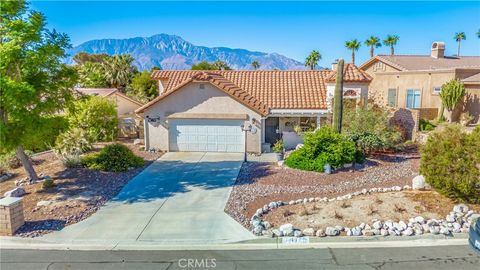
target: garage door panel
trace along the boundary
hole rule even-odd
[[[191,120],[184,119],[180,120],[172,120],[170,124],[169,139],[170,151],[194,151],[229,152],[244,152],[244,135],[241,129],[243,121],[239,120],[209,120],[201,119]]]

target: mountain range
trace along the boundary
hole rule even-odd
[[[240,70],[248,70],[252,69],[251,62],[256,61],[260,63],[260,69],[273,70],[271,69],[288,70],[293,70],[304,69],[304,65],[300,62],[277,53],[256,52],[243,49],[235,49],[224,47],[213,47],[197,46],[185,40],[178,36],[165,34],[158,34],[150,37],[140,37],[124,39],[109,39],[91,40],[74,47],[68,51],[69,56],[65,61],[70,64],[73,63],[72,57],[79,52],[96,53],[105,53],[110,55],[119,54],[131,54],[135,59],[134,64],[139,70],[150,69],[155,66],[160,67],[165,70],[173,70],[190,69],[192,65],[201,61],[213,62],[219,60],[223,61],[233,69]]]

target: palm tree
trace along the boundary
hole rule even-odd
[[[480,38],[480,28],[476,33],[477,37]]]
[[[457,41],[458,45],[457,52],[457,56],[460,56],[460,45],[462,40],[466,40],[466,36],[464,32],[458,32],[456,33],[455,34],[454,39]]]
[[[260,67],[260,63],[258,61],[254,60],[251,64],[254,70],[256,70]]]
[[[386,46],[390,46],[390,51],[391,55],[394,55],[394,47],[397,43],[399,39],[399,36],[395,35],[388,35],[386,39],[383,42],[384,45]]]
[[[322,59],[322,57],[320,53],[318,51],[314,50],[313,50],[306,59],[305,64],[305,66],[311,68],[309,69],[314,70],[318,63],[318,61]]]
[[[374,57],[374,48],[378,48],[382,46],[382,45],[379,38],[374,36],[370,36],[370,38],[365,41],[365,45],[370,46],[370,56],[371,58]]]
[[[102,65],[105,72],[105,77],[110,86],[116,88],[124,88],[129,82],[132,77],[135,70],[132,64],[135,58],[127,54],[122,55],[116,55],[112,57],[106,58]]]
[[[346,41],[345,46],[348,49],[352,50],[352,64],[355,64],[355,51],[357,51],[361,45],[361,43],[356,39],[352,39],[354,40]]]

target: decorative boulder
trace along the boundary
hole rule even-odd
[[[312,228],[308,228],[304,229],[302,233],[304,234],[302,235],[309,236],[314,236],[315,234],[315,230]]]
[[[412,179],[412,189],[417,190],[424,190],[426,187],[425,177],[422,175],[418,175]]]
[[[13,189],[4,193],[4,197],[21,197],[26,194],[25,190],[24,189],[20,187],[17,187]]]
[[[339,235],[340,231],[337,228],[333,227],[327,227],[325,230],[325,234],[328,236],[335,236]]]
[[[289,236],[293,235],[293,231],[294,229],[292,224],[284,224],[280,226],[279,229],[282,233],[285,236]]]

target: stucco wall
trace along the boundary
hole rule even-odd
[[[208,83],[203,83],[205,89],[200,89],[200,83],[189,83],[181,89],[179,89],[154,105],[147,109],[144,113],[144,118],[148,115],[151,117],[160,117],[160,121],[153,123],[148,123],[146,129],[148,133],[149,142],[147,144],[148,147],[158,149],[164,151],[168,151],[168,125],[167,116],[173,113],[192,113],[199,114],[203,113],[224,114],[247,114],[248,118],[247,123],[254,125],[257,129],[257,134],[247,133],[247,152],[260,153],[262,133],[261,128],[261,115],[237,101],[221,90]],[[255,125],[251,120],[255,119]]]
[[[117,112],[118,116],[135,114],[133,112],[141,106],[121,96],[114,94],[113,93],[112,99],[116,104],[117,108]]]
[[[422,108],[439,108],[441,105],[441,100],[438,94],[433,92],[433,87],[439,87],[450,80],[455,78],[455,71],[446,72],[442,71],[431,72],[388,72],[376,73],[369,87],[369,98],[375,100],[375,102],[381,105],[387,105],[388,97],[388,89],[397,89],[397,107],[405,108],[406,106],[407,89],[417,89],[421,91],[421,99],[420,104]]]
[[[473,123],[480,123],[480,84],[467,84],[466,87],[466,95],[464,101],[464,111],[466,111],[470,113],[474,118]]]

